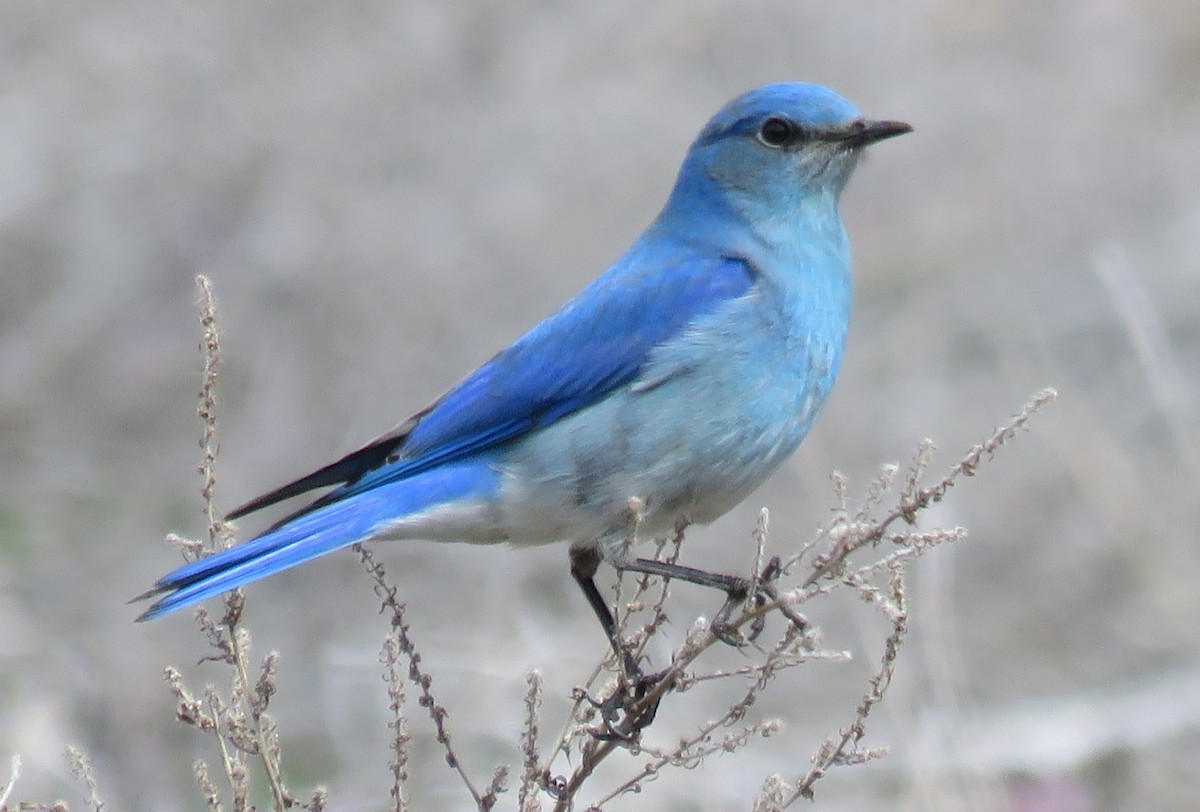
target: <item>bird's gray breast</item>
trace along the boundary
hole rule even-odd
[[[800,443],[822,403],[841,348],[825,334],[810,330],[757,288],[696,320],[679,334],[655,348],[638,377],[620,390],[519,442],[506,456],[506,489],[522,506],[514,513],[556,517],[560,538],[584,539],[612,532],[626,523],[631,497],[646,505],[646,533],[667,532],[681,515],[702,524],[721,516],[759,486]]]

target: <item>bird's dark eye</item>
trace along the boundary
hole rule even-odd
[[[802,134],[800,127],[790,120],[780,117],[770,117],[763,122],[758,133],[758,140],[766,146],[773,148],[780,148],[797,140]]]

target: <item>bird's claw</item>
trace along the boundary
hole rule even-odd
[[[710,629],[715,637],[726,644],[736,647],[743,647],[752,643],[760,636],[765,627],[766,614],[758,614],[750,621],[748,633],[743,635],[731,621],[734,608],[748,601],[752,589],[755,610],[761,608],[769,601],[777,600],[779,593],[776,584],[782,572],[782,565],[779,556],[770,559],[762,572],[754,582],[747,582],[738,588],[729,590],[727,599],[710,625]],[[781,611],[795,625],[802,628],[807,627],[807,620],[789,607],[781,606]]]
[[[600,725],[590,730],[591,736],[602,741],[616,741],[628,744],[636,743],[642,731],[653,722],[662,699],[669,687],[647,702],[647,698],[665,679],[669,679],[670,668],[647,676],[642,674],[638,668],[628,676],[620,676],[617,686],[610,695],[599,701],[587,696],[587,700],[600,716]]]

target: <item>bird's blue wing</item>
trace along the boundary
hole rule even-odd
[[[656,262],[633,251],[627,259],[609,270],[559,310],[460,382],[445,395],[392,432],[329,466],[254,500],[230,514],[231,519],[313,488],[345,483],[282,522],[319,507],[508,442],[590,404],[635,379],[655,347],[722,304],[748,292],[756,272],[741,258],[674,258],[668,262]]]

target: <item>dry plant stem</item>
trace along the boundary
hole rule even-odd
[[[328,802],[328,793],[325,787],[319,786],[313,790],[307,809],[311,812],[324,812]]]
[[[403,711],[406,697],[404,689],[403,676],[400,669],[400,644],[397,634],[390,633],[386,636],[381,655],[381,661],[384,666],[384,680],[386,684],[389,701],[389,710],[392,716],[388,723],[393,732],[393,738],[391,748],[393,754],[389,764],[393,780],[390,792],[392,812],[405,812],[408,808],[408,800],[404,790],[404,782],[407,781],[408,745],[411,739],[407,726],[407,721]]]
[[[626,711],[628,718],[637,718],[658,704],[668,691],[672,689],[685,670],[701,652],[718,639],[709,632],[705,630],[698,635],[690,636],[676,653],[674,662],[661,676],[659,680],[642,698],[631,705]],[[620,747],[626,747],[627,743],[619,740],[590,738],[581,749],[580,764],[559,790],[555,808],[556,812],[566,812],[571,809],[574,797],[599,764]]]
[[[20,776],[21,764],[20,754],[16,754],[11,757],[10,764],[9,779],[0,794],[0,810],[4,809],[16,783]]]
[[[229,547],[233,537],[215,505],[216,467],[219,449],[216,439],[218,366],[220,358],[220,340],[215,299],[210,281],[204,275],[197,275],[197,282],[201,296],[202,347],[204,364],[198,411],[203,427],[200,443],[203,458],[199,467],[203,482],[201,491],[208,520],[210,549],[214,551]],[[269,730],[270,726],[265,714],[273,684],[267,672],[272,666],[274,655],[269,655],[265,664],[263,678],[256,684],[250,681],[248,662],[247,638],[238,627],[242,604],[240,590],[226,596],[223,636],[226,642],[219,646],[235,669],[243,697],[249,704],[255,747],[264,767],[276,810],[284,810],[292,806],[292,799],[284,786],[278,760],[278,746]],[[231,758],[222,735],[218,732],[225,769],[233,781],[238,767]],[[235,800],[240,791],[234,781]],[[213,629],[206,629],[211,639]],[[207,625],[201,620],[202,630]]]
[[[626,711],[632,717],[636,717],[659,702],[683,677],[687,666],[717,638],[709,634],[702,643],[692,639],[676,653],[673,665],[646,695]],[[599,741],[585,733],[586,738],[581,748],[581,765],[570,778],[560,779],[556,791],[559,809],[566,809],[576,793],[598,764],[623,744],[616,741]],[[602,672],[616,669],[615,659],[609,656],[595,669],[585,684],[589,689],[576,689],[575,702],[554,747],[547,756],[541,775],[550,776],[550,766],[559,755],[567,751],[570,741],[584,729],[585,720],[580,714],[590,707],[589,690]],[[640,657],[647,642],[667,621],[665,603],[669,593],[670,578],[660,578],[657,599],[649,608],[650,620],[642,626],[633,642],[635,655]],[[634,598],[622,605],[619,588],[622,581],[618,579],[618,612],[620,634],[624,633],[634,611],[646,608],[640,600],[652,589],[654,577],[642,574],[636,581]],[[671,564],[678,560],[687,524],[686,520],[678,523],[670,540],[658,540],[655,559],[662,560],[662,553],[668,542],[674,546],[665,560]],[[754,533],[756,556],[755,575],[759,574],[764,556],[767,531],[767,514],[764,509],[760,514]],[[757,675],[760,670],[756,668],[745,671]]]
[[[764,506],[759,513],[752,536],[755,543],[755,556],[751,571],[755,581],[752,585],[749,594],[754,595],[758,590],[758,580],[763,572],[766,559],[766,545],[769,533],[769,510]]]
[[[807,659],[811,639],[804,629],[790,623],[778,644],[769,652],[765,652],[764,663],[733,672],[708,675],[700,678],[680,677],[678,683],[694,684],[702,679],[711,679],[741,675],[753,675],[754,680],[739,700],[732,703],[720,718],[706,722],[690,737],[681,740],[673,750],[668,751],[642,746],[642,750],[654,756],[654,760],[647,762],[641,771],[610,792],[592,806],[597,808],[626,792],[639,791],[642,782],[655,776],[667,766],[696,767],[708,756],[719,751],[730,752],[746,744],[752,737],[767,737],[780,728],[779,720],[764,720],[747,725],[737,732],[728,734],[719,742],[712,742],[712,736],[720,727],[729,727],[744,718],[768,684],[778,673]],[[699,642],[696,655],[714,642],[715,638]],[[799,645],[805,648],[798,654],[794,651]]]
[[[221,812],[222,808],[219,794],[209,772],[207,764],[202,760],[197,760],[193,766],[193,774],[205,798],[206,806],[210,812]]]
[[[165,670],[164,677],[177,701],[176,717],[184,724],[195,727],[204,732],[216,733],[224,764],[226,776],[232,776],[228,750],[224,738],[220,733],[218,721],[205,709],[205,705],[194,697],[184,684],[182,675],[175,667],[168,666]],[[193,766],[194,775],[205,797],[208,808],[215,811],[221,809],[219,794],[212,780],[206,763],[202,760],[197,760]],[[216,707],[211,690],[206,692],[206,700],[210,708]]]
[[[1006,442],[1014,437],[1037,411],[1057,398],[1056,390],[1047,388],[1037,394],[1006,424],[996,429],[986,441],[971,448],[965,457],[958,462],[943,479],[931,487],[922,489],[916,487],[919,472],[909,478],[909,488],[901,499],[900,504],[864,534],[849,533],[846,537],[848,544],[837,544],[828,555],[818,556],[810,573],[801,585],[808,588],[827,575],[837,573],[851,554],[866,545],[874,545],[883,539],[889,528],[895,521],[902,518],[909,524],[915,523],[916,515],[931,504],[941,501],[961,476],[973,476],[985,456],[989,457]],[[928,464],[927,455],[932,447],[927,441],[922,444],[915,467],[922,469]],[[799,561],[802,552],[785,563],[784,571],[790,571]]]
[[[699,744],[706,741],[718,728],[729,726],[742,719],[772,678],[786,665],[778,656],[791,646],[800,632],[796,627],[790,625],[773,653],[777,656],[769,656],[764,664],[756,670],[756,678],[740,699],[733,703],[720,718],[706,722],[693,736],[682,740],[674,750],[658,754],[654,760],[647,762],[639,772],[592,805],[599,807],[622,794],[637,789],[642,781],[651,778],[668,765],[698,766],[704,756],[713,751],[689,752]],[[745,729],[736,737],[743,740],[757,732],[767,735],[777,729],[777,724],[761,723]]]
[[[492,778],[477,804],[480,810],[493,810],[500,794],[506,791],[509,769],[507,765],[500,765],[494,770]]]
[[[209,533],[209,539],[212,551],[228,548],[231,539],[215,505],[215,489],[217,480],[215,466],[219,450],[216,442],[217,416],[217,404],[216,389],[218,374],[217,368],[220,360],[220,344],[215,297],[210,281],[205,275],[197,275],[196,282],[200,290],[201,320],[203,335],[201,347],[204,363],[198,409],[203,427],[200,443],[202,459],[198,470],[203,480],[201,492],[203,498]]]
[[[559,755],[567,753],[571,741],[579,731],[582,717],[586,709],[591,707],[588,698],[588,689],[578,687],[573,694],[573,703],[556,740],[555,744],[545,759],[539,771],[544,777],[550,775],[550,768]],[[589,688],[594,685],[600,675],[614,668],[616,660],[609,646],[607,653],[596,665],[583,684]]]
[[[520,740],[522,756],[522,772],[517,805],[519,812],[531,812],[539,807],[537,796],[542,783],[542,772],[539,768],[538,754],[537,750],[539,729],[538,720],[538,712],[541,702],[542,681],[540,672],[535,670],[528,673],[527,678],[528,687],[525,698],[525,715]]]
[[[250,681],[247,659],[249,654],[242,635],[238,634],[239,629],[231,625],[228,629],[235,666],[243,691],[249,694],[248,702],[252,721],[251,729],[259,756],[262,762],[272,794],[276,810],[287,810],[294,802],[284,785],[278,758],[278,745],[271,725],[265,713],[270,694],[262,690],[262,685],[269,684],[270,674],[276,654],[272,651],[265,661],[263,679],[256,685]]]
[[[458,774],[474,800],[477,808],[486,809],[484,796],[477,791],[464,769],[452,746],[451,739],[445,721],[448,714],[445,708],[436,702],[431,692],[432,678],[420,668],[421,656],[408,634],[409,628],[404,619],[405,605],[397,601],[397,588],[388,582],[383,565],[375,560],[364,544],[356,544],[352,547],[358,554],[367,572],[375,581],[374,592],[382,601],[380,612],[390,612],[392,632],[396,635],[400,651],[409,661],[408,678],[420,691],[418,704],[426,709],[436,729],[436,739],[444,748],[446,761]]]
[[[104,804],[100,798],[92,766],[83,752],[73,745],[67,745],[65,752],[69,762],[72,774],[83,783],[87,791],[86,805],[94,812],[102,812]]]
[[[923,533],[907,532],[888,534],[883,538],[900,548],[871,563],[843,575],[836,581],[829,580],[795,588],[782,593],[778,597],[759,606],[745,608],[740,616],[729,622],[729,630],[736,631],[760,617],[775,611],[784,610],[794,614],[794,609],[816,598],[823,597],[844,586],[859,588],[863,580],[871,574],[888,570],[909,560],[919,557],[929,550],[944,543],[951,543],[965,539],[967,535],[965,528],[957,527]]]
[[[861,763],[884,754],[884,750],[858,751],[857,746],[865,734],[865,722],[873,708],[881,702],[894,674],[895,661],[907,631],[908,614],[903,571],[898,565],[893,569],[890,585],[890,599],[882,600],[875,596],[877,606],[891,618],[892,630],[885,642],[884,653],[878,670],[870,679],[870,689],[864,696],[856,709],[856,715],[850,726],[841,732],[836,742],[827,739],[813,759],[813,767],[796,785],[794,792],[781,807],[785,807],[802,797],[808,800],[813,798],[812,785],[824,775],[831,765]]]
[[[717,670],[706,674],[690,674],[680,679],[677,691],[682,692],[703,683],[740,677],[756,677],[768,664],[750,665],[728,671]],[[852,659],[851,653],[847,651],[804,649],[801,653],[784,653],[776,656],[788,657],[789,661],[785,662],[783,667],[790,667],[811,660],[844,662]]]
[[[245,785],[241,757],[235,752],[230,750],[229,744],[220,729],[219,721],[213,725],[212,730],[216,736],[222,759],[223,770],[230,784],[235,810],[242,810],[245,806],[245,801],[248,791]],[[222,704],[214,689],[207,688],[205,694],[213,719],[220,719]]]
[[[656,706],[667,693],[675,688],[689,667],[699,655],[719,639],[705,628],[694,631],[675,653],[672,665],[643,697],[626,710],[627,718],[637,718],[648,709]],[[618,741],[589,738],[581,748],[579,765],[569,779],[563,779],[556,793],[556,811],[570,809],[576,794],[598,765],[625,743]],[[630,789],[666,764],[678,759],[680,751],[703,739],[719,726],[730,723],[741,716],[749,706],[744,699],[735,703],[722,719],[704,726],[693,739],[686,740],[675,754],[660,757],[660,763],[651,762],[644,771],[603,799],[600,804]],[[764,557],[767,532],[767,516],[765,510],[760,515],[754,534],[757,560]],[[670,579],[662,579],[662,593],[654,608],[656,617],[652,624],[655,629],[666,619],[662,611]],[[549,765],[560,752],[565,752],[571,734],[565,731],[548,757],[544,774],[549,774]],[[567,725],[577,722],[581,705],[586,699],[586,691],[579,690]],[[678,557],[686,522],[676,528],[672,560]],[[650,588],[649,580],[645,577],[639,579],[638,597]],[[753,671],[758,679],[770,679],[763,667]],[[734,626],[739,627],[745,622],[753,622],[751,617],[742,617]],[[751,704],[761,688],[750,688]],[[776,600],[775,609],[783,605]],[[790,632],[785,638],[790,641],[792,637]]]

